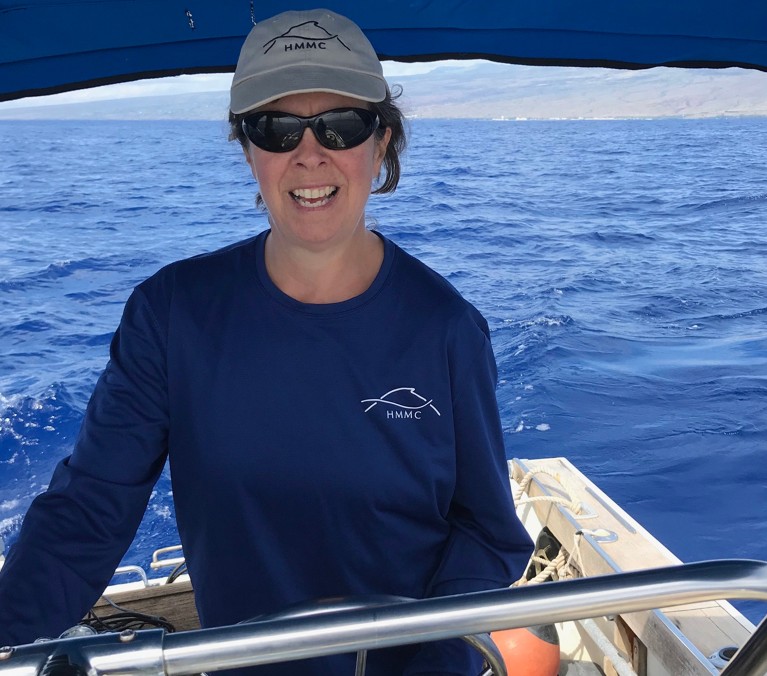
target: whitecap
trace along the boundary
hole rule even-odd
[[[556,327],[568,325],[572,322],[572,318],[566,315],[560,316],[543,316],[526,319],[515,320],[515,319],[505,319],[503,323],[522,328],[528,328],[540,326],[547,327]]]
[[[152,511],[159,516],[168,520],[171,516],[171,511],[169,506],[165,505],[152,505]]]
[[[5,415],[9,409],[17,408],[19,403],[23,398],[23,396],[19,394],[11,395],[9,398],[0,393],[0,415]]]
[[[19,514],[2,520],[0,520],[0,535],[1,535],[17,528],[20,524],[22,520],[22,515]]]
[[[536,425],[535,429],[539,431],[549,431],[550,429],[550,425],[546,423],[543,423]]]

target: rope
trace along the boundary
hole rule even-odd
[[[515,499],[515,503],[517,507],[527,504],[539,502],[551,502],[556,504],[560,504],[570,509],[573,513],[577,515],[582,513],[583,509],[582,503],[578,501],[572,501],[556,496],[537,496],[525,498]]]
[[[617,676],[637,676],[637,673],[632,666],[618,650],[615,646],[599,627],[593,619],[584,619],[580,621],[581,625],[593,640],[605,656],[612,664]]]
[[[572,492],[564,483],[558,473],[546,468],[539,468],[527,472],[519,483],[514,495],[514,500],[517,507],[527,504],[539,502],[549,502],[562,505],[566,507],[576,515],[583,513],[583,504],[579,501],[574,500],[569,496]],[[568,497],[564,498],[557,496],[522,497],[533,478],[536,474],[545,474],[555,479],[559,484],[563,486]]]
[[[572,491],[565,485],[558,473],[546,468],[539,468],[527,472],[519,483],[514,495],[515,504],[518,510],[523,505],[542,502],[547,502],[564,506],[577,515],[583,513],[583,507],[582,503],[571,498]],[[554,559],[548,559],[541,550],[534,554],[530,562],[544,567],[534,577],[528,580],[525,574],[518,580],[512,584],[512,587],[543,583],[548,580],[552,581],[573,578],[583,576],[584,568],[580,550],[580,544],[582,540],[583,531],[577,531],[574,536],[573,545],[569,554],[561,546],[558,553]],[[567,497],[553,496],[522,497],[534,476],[539,474],[544,474],[553,478],[564,488]]]
[[[534,562],[546,565],[535,577],[529,580],[524,576],[512,584],[512,587],[523,586],[529,584],[536,584],[544,582],[549,579],[553,579],[552,573],[557,572],[560,568],[564,568],[566,561],[566,556],[564,550],[560,549],[559,553],[553,560],[549,561],[542,557],[538,557],[534,556],[531,560]]]

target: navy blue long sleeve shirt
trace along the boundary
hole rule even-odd
[[[0,643],[28,642],[41,635],[52,636],[78,621],[100,594],[131,541],[167,456],[170,462],[176,517],[203,627],[229,624],[309,600],[326,597],[386,594],[420,598],[507,586],[523,572],[532,545],[513,511],[495,393],[496,371],[485,320],[444,279],[386,239],[383,266],[367,292],[341,303],[306,305],[285,295],[269,280],[263,257],[264,234],[220,251],[169,265],[134,290],[111,345],[110,360],[95,389],[73,454],[58,466],[48,490],[33,502],[0,577]],[[462,648],[445,644],[442,653],[432,647],[392,650],[371,659],[368,674],[470,673],[474,666],[441,665],[440,659],[461,660]],[[294,665],[258,668],[258,674],[334,674],[354,656],[317,660],[298,673]]]

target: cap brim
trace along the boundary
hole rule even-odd
[[[316,92],[326,92],[347,96],[369,102],[379,102],[385,99],[387,91],[386,81],[381,77],[370,74],[325,67],[301,65],[300,68],[285,68],[280,72],[253,75],[232,84],[230,108],[233,113],[240,114],[257,108],[279,98],[294,94]]]

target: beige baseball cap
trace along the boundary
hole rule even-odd
[[[326,92],[335,93],[371,102],[379,102],[385,99],[387,87],[380,62],[371,44],[360,28],[348,19],[325,8],[305,11],[288,11],[256,24],[250,32],[242,47],[231,87],[230,109],[235,115],[255,109],[273,100],[292,94],[314,92]]]

